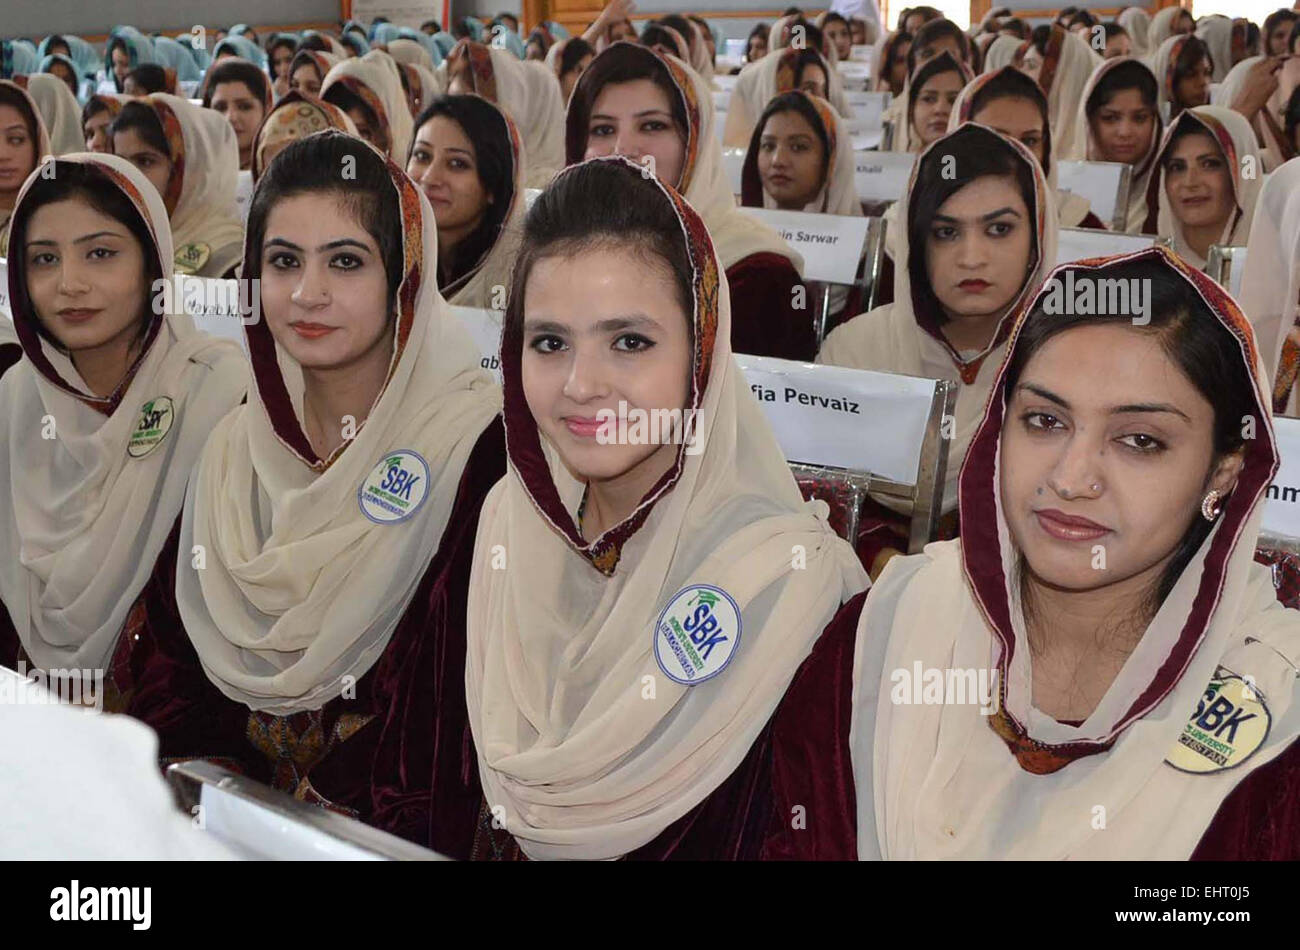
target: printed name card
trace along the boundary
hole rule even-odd
[[[746,153],[746,149],[735,147],[723,148],[723,163],[725,172],[733,193],[739,195],[742,188],[742,174]]]
[[[9,290],[7,272],[7,260],[0,257],[0,314],[12,320],[12,313],[9,298]]]
[[[487,309],[452,305],[451,309],[454,315],[463,323],[478,347],[483,357],[481,361],[482,367],[492,372],[499,383],[503,378],[499,356],[502,327],[501,316]]]
[[[1133,235],[1095,229],[1061,228],[1059,232],[1056,264],[1059,265],[1089,258],[1122,254],[1140,250],[1155,243],[1157,237],[1149,235]]]
[[[1300,539],[1300,419],[1288,417],[1275,417],[1274,424],[1280,461],[1279,468],[1274,480],[1267,490],[1261,528],[1264,533],[1285,538]]]
[[[731,94],[731,90],[714,90],[712,94],[716,112],[723,113],[728,111]]]
[[[747,50],[748,39],[742,38],[727,38],[724,42],[725,55],[730,57],[743,58]]]
[[[866,81],[871,79],[871,65],[870,61],[855,60],[851,59],[837,62],[836,67],[841,76],[846,80],[855,80]]]
[[[1122,184],[1128,181],[1128,166],[1121,163],[1084,161],[1060,161],[1058,165],[1058,189],[1075,193],[1088,200],[1095,215],[1109,225],[1114,221]]]
[[[864,127],[871,128],[881,128],[883,123],[883,115],[890,102],[891,96],[889,92],[855,91],[846,91],[845,96],[848,105],[854,114],[855,119],[862,120],[866,123]]]
[[[870,63],[873,61],[875,49],[872,45],[852,45],[850,50],[849,59],[850,61]]]
[[[854,283],[871,218],[743,207],[741,211],[767,224],[779,233],[804,259],[804,279],[847,285]]]
[[[874,152],[870,154],[859,154],[855,156],[855,182],[859,199],[881,201],[899,200],[905,192],[917,157],[911,153]]]
[[[935,385],[934,381],[915,377],[738,354],[734,355],[766,416],[788,461],[858,470],[904,483],[914,483]]]
[[[249,289],[238,280],[200,277],[189,275],[175,275],[170,288],[174,303],[180,304],[183,311],[191,316],[197,329],[211,335],[235,341],[247,351],[247,344],[244,332],[244,322],[255,323],[260,317],[260,301],[248,300]]]

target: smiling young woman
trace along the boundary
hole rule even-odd
[[[412,133],[412,120],[397,63],[383,51],[374,50],[361,57],[349,57],[331,68],[321,85],[320,98],[342,109],[354,123],[358,135],[384,154],[399,162],[408,154]]]
[[[239,163],[237,137],[230,123],[215,111],[194,106],[188,100],[157,92],[145,98],[126,103],[108,129],[112,152],[132,163],[159,193],[169,216],[175,254],[175,267],[180,273],[208,277],[232,276],[239,259],[244,231],[234,204]]]
[[[811,805],[818,782],[802,764],[817,736],[848,748],[831,719],[813,723],[800,715],[808,690],[825,694],[825,678],[799,675],[820,654],[823,627],[866,583],[852,551],[826,524],[824,505],[802,501],[782,454],[731,354],[727,284],[702,220],[674,190],[624,158],[608,157],[570,166],[537,200],[528,214],[501,343],[510,470],[485,501],[471,578],[466,689],[484,793],[476,858],[727,859],[843,853],[852,846],[848,801]],[[606,442],[598,434],[605,411],[632,421],[633,411],[690,418],[689,436]],[[791,831],[791,807],[800,802],[818,816],[817,832]]]
[[[1182,112],[1168,127],[1156,156],[1156,169],[1148,189],[1148,216],[1143,232],[1172,238],[1174,248],[1188,263],[1204,268],[1211,245],[1244,244],[1249,234],[1261,183],[1263,164],[1254,132],[1248,121],[1236,111],[1214,106],[1200,106]]]
[[[25,356],[0,380],[0,550],[0,666],[99,672],[105,709],[141,718],[159,732],[163,757],[209,750],[207,722],[184,713],[210,693],[176,615],[172,587],[180,512],[188,476],[212,427],[242,399],[248,383],[247,364],[235,344],[199,333],[178,305],[170,313],[159,300],[155,282],[173,277],[171,241],[162,200],[135,167],[111,155],[55,160],[54,175],[29,177],[14,213],[10,265],[14,328]]]
[[[1148,325],[1136,326],[1129,312],[1097,316],[1053,313],[1046,286],[1021,316],[961,474],[962,537],[892,561],[869,596],[858,627],[853,762],[858,792],[858,848],[863,859],[1182,859],[1222,855],[1296,857],[1295,838],[1260,847],[1275,829],[1295,824],[1296,800],[1278,800],[1248,823],[1230,793],[1256,770],[1292,789],[1299,775],[1293,742],[1300,733],[1300,617],[1278,604],[1268,570],[1253,561],[1264,495],[1278,462],[1261,368],[1248,322],[1220,287],[1161,247],[1073,268],[1073,280],[1141,281],[1151,289]],[[889,702],[891,671],[914,665],[995,672],[993,701],[926,705]],[[1225,850],[1215,814],[1232,823],[1241,837]],[[1206,715],[1205,696],[1216,696],[1216,712]]]
[[[270,84],[264,72],[252,64],[238,60],[224,62],[209,69],[205,77],[202,98],[204,107],[213,109],[227,118],[236,134],[241,171],[251,168],[254,139],[266,115],[271,110],[272,100]]]
[[[52,153],[48,134],[39,112],[27,91],[12,81],[0,79],[0,256],[6,256],[9,239],[9,224],[20,190],[41,159]]]
[[[451,304],[499,310],[517,251],[523,208],[522,148],[516,128],[500,108],[479,96],[440,96],[421,114],[416,123],[416,135],[406,170],[431,202],[438,228],[438,289]]]
[[[482,498],[505,469],[499,390],[480,365],[480,353],[439,295],[430,262],[437,260],[437,228],[429,203],[400,168],[351,135],[327,130],[293,141],[262,175],[251,202],[243,276],[260,280],[262,320],[245,328],[256,382],[247,402],[217,425],[194,471],[182,527],[181,549],[207,551],[202,570],[185,559],[177,566],[177,606],[206,673],[225,698],[207,714],[228,724],[227,745],[246,773],[308,801],[331,807],[453,857],[467,857],[480,795],[470,762],[464,697],[465,603],[473,539]],[[351,180],[338,175],[345,162],[356,170]]]

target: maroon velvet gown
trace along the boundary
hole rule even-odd
[[[732,350],[736,353],[764,356],[800,361],[811,361],[816,355],[816,313],[814,296],[805,290],[805,309],[795,309],[795,288],[803,284],[798,273],[787,257],[775,253],[763,252],[743,258],[726,271],[732,310]]]
[[[499,416],[483,431],[469,457],[443,538],[406,612],[376,664],[356,683],[355,698],[334,698],[318,710],[282,716],[250,709],[223,696],[221,715],[237,719],[244,773],[304,800],[335,810],[453,858],[468,858],[482,794],[464,695],[466,651],[465,617],[473,550],[481,506],[488,491],[505,473],[504,429]]]
[[[857,626],[866,591],[844,604],[826,628],[795,675],[780,704],[734,773],[698,805],[650,842],[625,856],[629,860],[856,860],[856,808],[849,748],[853,662]],[[522,860],[526,858],[509,832],[494,828],[485,801],[480,807],[472,860]]]

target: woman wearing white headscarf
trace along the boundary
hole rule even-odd
[[[46,73],[37,73],[25,77],[27,91],[40,112],[44,124],[49,134],[52,153],[58,155],[81,151],[85,148],[80,119],[81,107],[67,85],[57,77]]]
[[[1130,39],[1132,46],[1132,55],[1138,57],[1148,56],[1151,51],[1150,38],[1151,17],[1143,7],[1128,7],[1119,14],[1117,21],[1118,25],[1124,28]]]
[[[361,136],[385,154],[399,162],[403,161],[409,151],[413,121],[397,63],[386,53],[376,49],[362,56],[345,59],[330,69],[321,86],[320,98],[337,106],[349,114]]]
[[[1292,92],[1300,83],[1300,61],[1293,58],[1284,60],[1253,56],[1242,60],[1233,67],[1219,86],[1211,91],[1211,104],[1236,109],[1249,119],[1260,143],[1266,172],[1271,172],[1296,155],[1296,145],[1285,133],[1285,111]],[[1272,92],[1266,95],[1269,73],[1277,75],[1277,83]]]
[[[1024,42],[1017,37],[1003,34],[998,36],[986,49],[982,65],[982,72],[993,72],[1007,65],[1011,65],[1015,59],[1017,52]]]
[[[1101,59],[1080,36],[1054,24],[1043,48],[1039,49],[1031,42],[1026,44],[1016,65],[1032,76],[1046,93],[1054,146],[1058,155],[1069,156],[1083,146],[1075,141],[1077,108],[1084,88]]]
[[[224,114],[195,106],[187,100],[161,92],[127,102],[109,128],[113,151],[135,164],[160,192],[170,217],[176,269],[181,273],[215,278],[232,274],[241,256],[243,229],[235,201],[239,156],[236,134]]]
[[[1209,51],[1212,64],[1212,81],[1220,84],[1234,64],[1232,57],[1233,20],[1225,16],[1216,14],[1201,18],[1196,27],[1195,35],[1205,43]]]
[[[1055,262],[1058,229],[1055,205],[1039,160],[1022,144],[981,125],[966,123],[930,145],[920,156],[901,204],[904,220],[891,239],[895,249],[894,301],[850,320],[828,334],[817,357],[820,363],[959,382],[944,489],[937,503],[945,517],[943,532],[950,536],[955,529],[950,516],[957,506],[957,475],[983,409],[1017,311]],[[1002,213],[996,230],[988,224],[983,248],[973,253],[979,263],[960,273],[939,272],[931,266],[931,250],[939,246],[933,219],[939,208],[975,184],[1011,178],[1026,213]],[[881,495],[861,522],[856,546],[874,576],[889,557],[905,548],[910,505]],[[1003,206],[990,196],[968,214],[1001,212]],[[950,155],[963,172],[959,180],[944,176]],[[958,280],[979,280],[984,286],[966,290]]]
[[[569,165],[593,157],[620,153],[640,162],[653,157],[656,174],[684,195],[705,222],[728,280],[733,351],[798,360],[810,360],[815,353],[815,328],[810,307],[795,305],[807,295],[800,278],[804,261],[776,231],[738,210],[715,130],[716,115],[713,100],[701,77],[677,58],[661,55],[639,44],[619,43],[604,50],[583,74],[571,97],[566,122],[566,155]],[[604,90],[647,80],[654,88],[634,97],[622,96],[619,115],[591,119]],[[655,114],[650,122],[641,117],[647,113]]]
[[[1173,249],[1196,268],[1205,268],[1210,246],[1243,244],[1249,235],[1263,176],[1263,162],[1253,130],[1245,118],[1235,111],[1215,106],[1201,106],[1182,112],[1167,128],[1155,158],[1155,168],[1148,191],[1148,218],[1143,232],[1173,239]],[[1188,179],[1188,168],[1193,158],[1199,163],[1218,162],[1212,171],[1202,168],[1194,179]],[[1197,146],[1190,149],[1191,159],[1175,155],[1181,144],[1190,141]],[[1171,168],[1172,161],[1179,163],[1180,168]]]
[[[400,168],[354,137],[332,129],[293,141],[259,180],[251,205],[243,275],[260,281],[262,320],[244,326],[255,381],[247,402],[216,423],[192,472],[181,529],[176,581],[177,608],[208,678],[223,695],[208,713],[235,719],[244,772],[307,801],[346,813],[454,858],[469,858],[480,794],[473,772],[463,690],[466,596],[474,533],[483,496],[504,471],[499,389],[480,365],[480,354],[437,290],[432,262],[437,260],[436,228],[430,204]],[[196,546],[207,553],[204,565],[191,563]],[[355,172],[347,181],[337,173],[346,162]]]
[[[1267,567],[1253,562],[1265,494],[1279,463],[1263,370],[1247,320],[1223,290],[1162,247],[1071,266],[1077,280],[1137,280],[1154,289],[1149,326],[1134,326],[1130,312],[1093,316],[1061,310],[1050,301],[1066,282],[1059,270],[1020,318],[966,458],[960,481],[961,540],[929,545],[923,554],[893,560],[867,597],[858,630],[852,722],[859,856],[864,859],[1179,860],[1228,856],[1295,858],[1300,849],[1293,833],[1267,842],[1271,829],[1295,827],[1296,737],[1300,732],[1300,615],[1279,605]],[[912,696],[895,671],[918,668],[989,674],[978,695]],[[1172,404],[1183,415],[1177,440],[1159,438],[1166,425],[1146,413],[1112,425],[1115,404]],[[1252,772],[1273,802],[1273,812],[1251,822],[1234,792]],[[1099,550],[1107,552],[1107,569],[1097,572]]]
[[[14,213],[8,287],[22,358],[0,381],[0,666],[71,672],[67,683],[110,711],[133,715],[159,731],[163,756],[225,754],[210,721],[186,715],[210,692],[175,612],[172,579],[178,554],[176,538],[186,482],[215,423],[241,401],[249,382],[247,365],[236,344],[197,332],[180,293],[159,294],[157,284],[172,281],[175,257],[163,199],[135,166],[116,156],[84,153],[53,159],[52,174],[29,176]],[[41,418],[58,419],[46,432],[30,423]],[[72,304],[92,314],[77,319]]]
[[[0,106],[7,106],[18,114],[22,123],[5,124],[4,132],[11,157],[10,164],[0,181],[0,256],[7,256],[9,221],[20,191],[27,178],[43,159],[51,154],[50,136],[40,110],[25,85],[13,80],[0,80]]]
[[[829,101],[840,115],[847,117],[852,114],[847,104],[839,72],[817,51],[810,48],[786,48],[779,51],[775,49],[762,59],[743,68],[731,93],[723,134],[724,147],[747,148],[754,125],[766,106],[776,95],[798,89]]]
[[[1259,347],[1264,369],[1272,383],[1272,407],[1275,414],[1300,417],[1300,391],[1295,384],[1300,365],[1300,159],[1291,159],[1269,176],[1261,189],[1247,244],[1248,252],[1241,284],[1241,308],[1252,324]]]
[[[1193,33],[1194,21],[1190,12],[1179,6],[1169,6],[1159,9],[1151,18],[1148,33],[1147,46],[1151,56],[1172,36]]]
[[[467,40],[460,41],[440,67],[446,92],[453,95],[475,93],[499,105],[514,122],[519,131],[528,160],[526,187],[533,188],[543,187],[563,164],[564,110],[557,77],[541,62],[519,60],[507,51]]]
[[[1147,191],[1154,169],[1163,127],[1158,108],[1158,82],[1148,66],[1136,57],[1116,57],[1102,62],[1093,73],[1082,93],[1076,120],[1075,143],[1080,149],[1073,158],[1089,161],[1121,161],[1130,166],[1130,179],[1124,231],[1137,234],[1145,223],[1147,215]],[[1132,132],[1136,153],[1129,155],[1117,156],[1107,152],[1096,131],[1104,122],[1102,112],[1119,94],[1128,91],[1136,92],[1140,108],[1116,120],[1125,129],[1140,129],[1149,122],[1145,147],[1141,143],[1142,131]],[[1145,123],[1135,121],[1134,112],[1148,116]]]
[[[731,354],[727,282],[703,221],[675,191],[624,158],[610,156],[566,168],[530,209],[502,341],[509,472],[484,501],[470,586],[466,695],[489,819],[479,823],[479,854],[538,859],[756,859],[778,852],[808,854],[816,837],[791,828],[782,782],[804,730],[834,729],[833,722],[798,723],[794,741],[786,741],[786,701],[841,603],[865,588],[865,577],[851,550],[829,527],[823,502],[804,502],[761,410]],[[589,348],[579,314],[625,313],[627,304],[652,307],[671,393],[653,384],[647,362],[610,363],[590,352],[582,376],[593,384],[590,411],[619,385],[638,385],[647,398],[669,401],[693,420],[690,436],[633,454],[614,445],[585,449],[550,417],[551,380],[538,378],[538,362],[572,359],[568,351],[543,350],[531,325],[545,269],[582,267],[564,248],[599,234],[606,267],[597,275],[551,286],[544,319],[565,325],[572,348]],[[642,288],[591,301],[591,291],[614,271],[622,288],[632,274],[643,274]],[[526,566],[493,569],[493,551]],[[819,810],[827,824],[841,829],[843,816]],[[791,549],[802,554],[792,570]]]

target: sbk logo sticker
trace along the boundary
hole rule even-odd
[[[139,417],[128,444],[128,455],[133,458],[142,458],[148,455],[165,439],[173,424],[175,418],[173,402],[170,397],[162,396],[146,402],[141,408]]]
[[[392,524],[405,521],[416,513],[426,499],[430,474],[427,462],[417,453],[411,450],[397,450],[384,457],[371,470],[358,490],[358,502],[363,515],[376,524]]]

